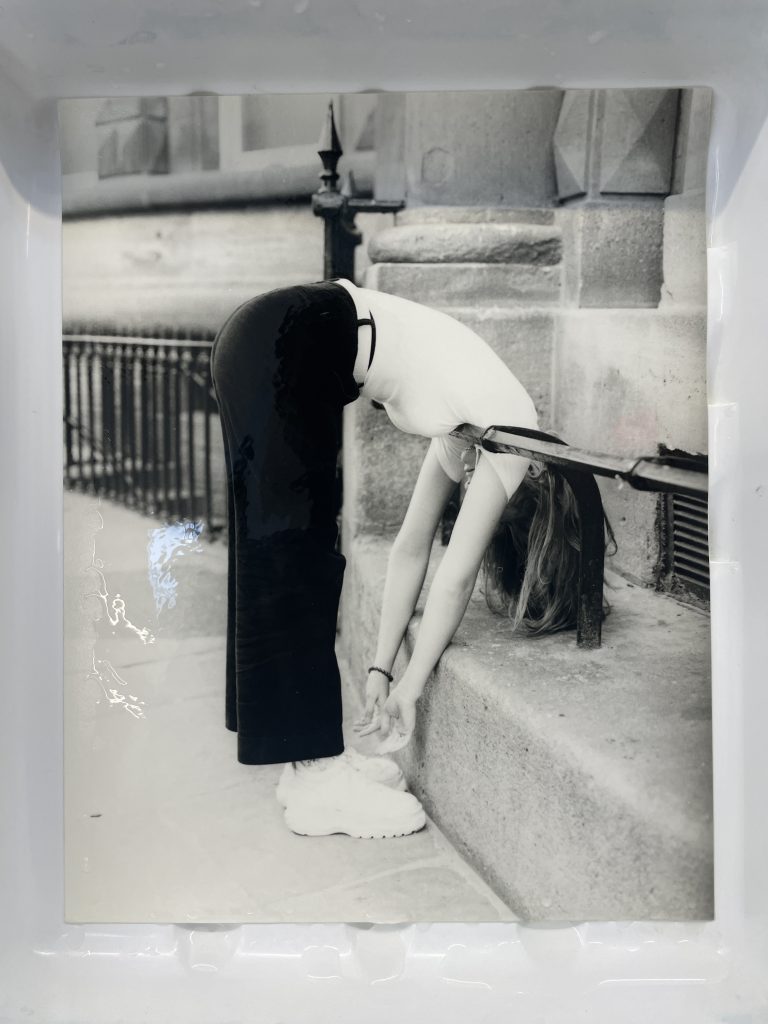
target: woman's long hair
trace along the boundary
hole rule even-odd
[[[544,467],[538,475],[528,474],[510,501],[486,550],[483,561],[486,602],[494,611],[507,613],[515,627],[534,637],[576,627],[578,608],[578,582],[580,551],[580,526],[578,505],[572,488],[562,474]],[[616,540],[610,523],[604,513],[606,552],[611,545],[616,552]],[[608,614],[611,605],[603,598],[603,617]],[[493,607],[491,592],[501,607]]]

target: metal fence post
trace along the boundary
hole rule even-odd
[[[343,277],[354,282],[354,259],[355,249],[362,241],[361,233],[355,224],[355,215],[359,212],[372,213],[395,213],[406,205],[404,200],[380,200],[363,198],[355,194],[354,178],[351,171],[346,176],[343,186],[339,188],[339,175],[337,167],[343,151],[336,127],[332,102],[330,102],[320,137],[318,152],[324,168],[320,174],[321,186],[312,196],[311,202],[313,213],[324,219],[324,246],[323,269],[324,279]]]
[[[312,197],[312,211],[324,219],[324,279],[343,277],[350,280],[354,280],[354,250],[363,238],[354,223],[354,215],[348,208],[348,198],[338,187],[339,177],[337,166],[343,152],[337,131],[331,101],[320,137],[318,153],[324,167],[320,174],[321,186]]]

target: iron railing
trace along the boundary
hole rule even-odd
[[[150,515],[202,521],[208,539],[219,535],[227,527],[226,480],[217,404],[210,375],[210,341],[161,339],[79,334],[64,336],[64,473],[66,486],[108,497]],[[620,479],[635,489],[703,499],[708,492],[706,459],[671,456],[620,457],[573,448],[554,435],[500,424],[483,429],[471,424],[462,424],[450,433],[492,452],[510,452],[545,463],[568,480],[579,506],[581,537],[578,589],[577,644],[588,649],[601,646],[605,544],[603,506],[595,476]]]
[[[223,451],[214,456],[214,449],[222,443],[216,398],[210,375],[211,338],[146,338],[73,333],[63,336],[64,380],[64,470],[66,486],[104,495],[150,515],[203,520],[209,539],[226,529],[227,503]],[[544,462],[568,479],[579,505],[581,529],[577,643],[587,649],[601,646],[605,544],[603,506],[595,475],[619,479],[640,490],[663,492],[699,499],[707,494],[706,460],[682,459],[677,456],[651,456],[629,459],[575,449],[551,434],[498,424],[485,429],[464,423],[451,433],[492,452],[507,451]],[[345,277],[354,281],[354,250],[362,238],[353,221],[357,212],[395,212],[405,205],[402,201],[379,201],[356,197],[351,173],[340,191],[336,168],[342,152],[330,103],[318,150],[323,166],[320,189],[312,197],[312,210],[325,221],[324,278]]]
[[[510,452],[544,463],[564,476],[572,488],[578,505],[581,535],[578,585],[577,645],[587,648],[600,647],[602,627],[605,543],[603,504],[595,476],[607,477],[622,481],[639,490],[669,493],[697,498],[706,497],[708,490],[707,457],[649,456],[626,458],[587,451],[569,446],[553,434],[505,425],[493,425],[484,429],[465,422],[450,433],[491,452]]]
[[[212,458],[221,440],[217,406],[210,376],[210,341],[186,339],[181,340],[78,334],[63,337],[64,419],[64,474],[66,486],[111,498],[150,515],[191,519],[205,523],[208,538],[217,535],[227,523],[224,480],[214,479],[224,473],[223,458]]]

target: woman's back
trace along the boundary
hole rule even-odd
[[[472,422],[482,427],[496,421],[536,427],[537,415],[533,401],[519,380],[487,342],[469,327],[442,311],[398,296],[354,286],[363,308],[370,309],[376,322],[376,349],[373,361],[360,394],[381,401],[396,426],[405,431],[431,436],[448,432],[461,422]]]
[[[374,357],[360,392],[361,396],[381,402],[393,424],[400,430],[437,439],[435,446],[443,468],[456,480],[461,478],[462,464],[459,456],[464,443],[447,435],[461,423],[470,423],[483,428],[495,423],[538,429],[538,415],[532,399],[517,377],[485,340],[469,327],[444,312],[395,295],[355,286],[341,278],[340,283],[355,296],[359,309],[370,310],[376,323],[376,344]],[[499,454],[490,456],[509,494],[512,482],[507,480],[515,456]]]

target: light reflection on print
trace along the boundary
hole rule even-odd
[[[97,575],[100,583],[99,590],[87,596],[97,596],[103,603],[109,622],[114,626],[121,624],[138,636],[144,644],[150,644],[155,642],[156,638],[148,628],[135,626],[127,617],[125,603],[118,592],[110,603],[108,586],[103,572],[104,564],[102,560],[96,557],[96,538],[94,533],[92,548],[92,559],[90,567]],[[101,512],[97,510],[101,524],[96,532],[104,529],[104,522]]]
[[[110,601],[109,590],[104,572],[104,561],[96,556],[96,534],[104,528],[104,520],[101,511],[97,509],[100,524],[94,532],[92,540],[91,563],[86,571],[91,570],[96,574],[99,584],[98,590],[90,592],[87,596],[97,596],[104,607],[108,620],[113,627],[121,626],[136,635],[144,645],[156,643],[156,636],[146,627],[140,627],[131,622],[126,613],[126,604],[118,592]],[[96,680],[103,691],[104,698],[110,705],[122,707],[135,718],[146,718],[143,709],[145,702],[134,694],[121,692],[129,684],[119,674],[109,660],[97,658],[95,645],[92,652],[92,664],[86,678]]]
[[[133,694],[124,694],[116,687],[126,687],[128,683],[117,672],[111,662],[96,658],[95,649],[92,653],[92,668],[86,678],[96,680],[102,688],[105,700],[112,705],[120,705],[136,718],[147,718],[142,709],[145,703]]]
[[[178,521],[173,523],[167,523],[149,532],[149,540],[147,548],[149,571],[149,580],[153,590],[157,613],[176,607],[177,582],[171,573],[171,566],[174,559],[193,552],[199,552],[204,550],[199,538],[204,527],[202,522]]]

